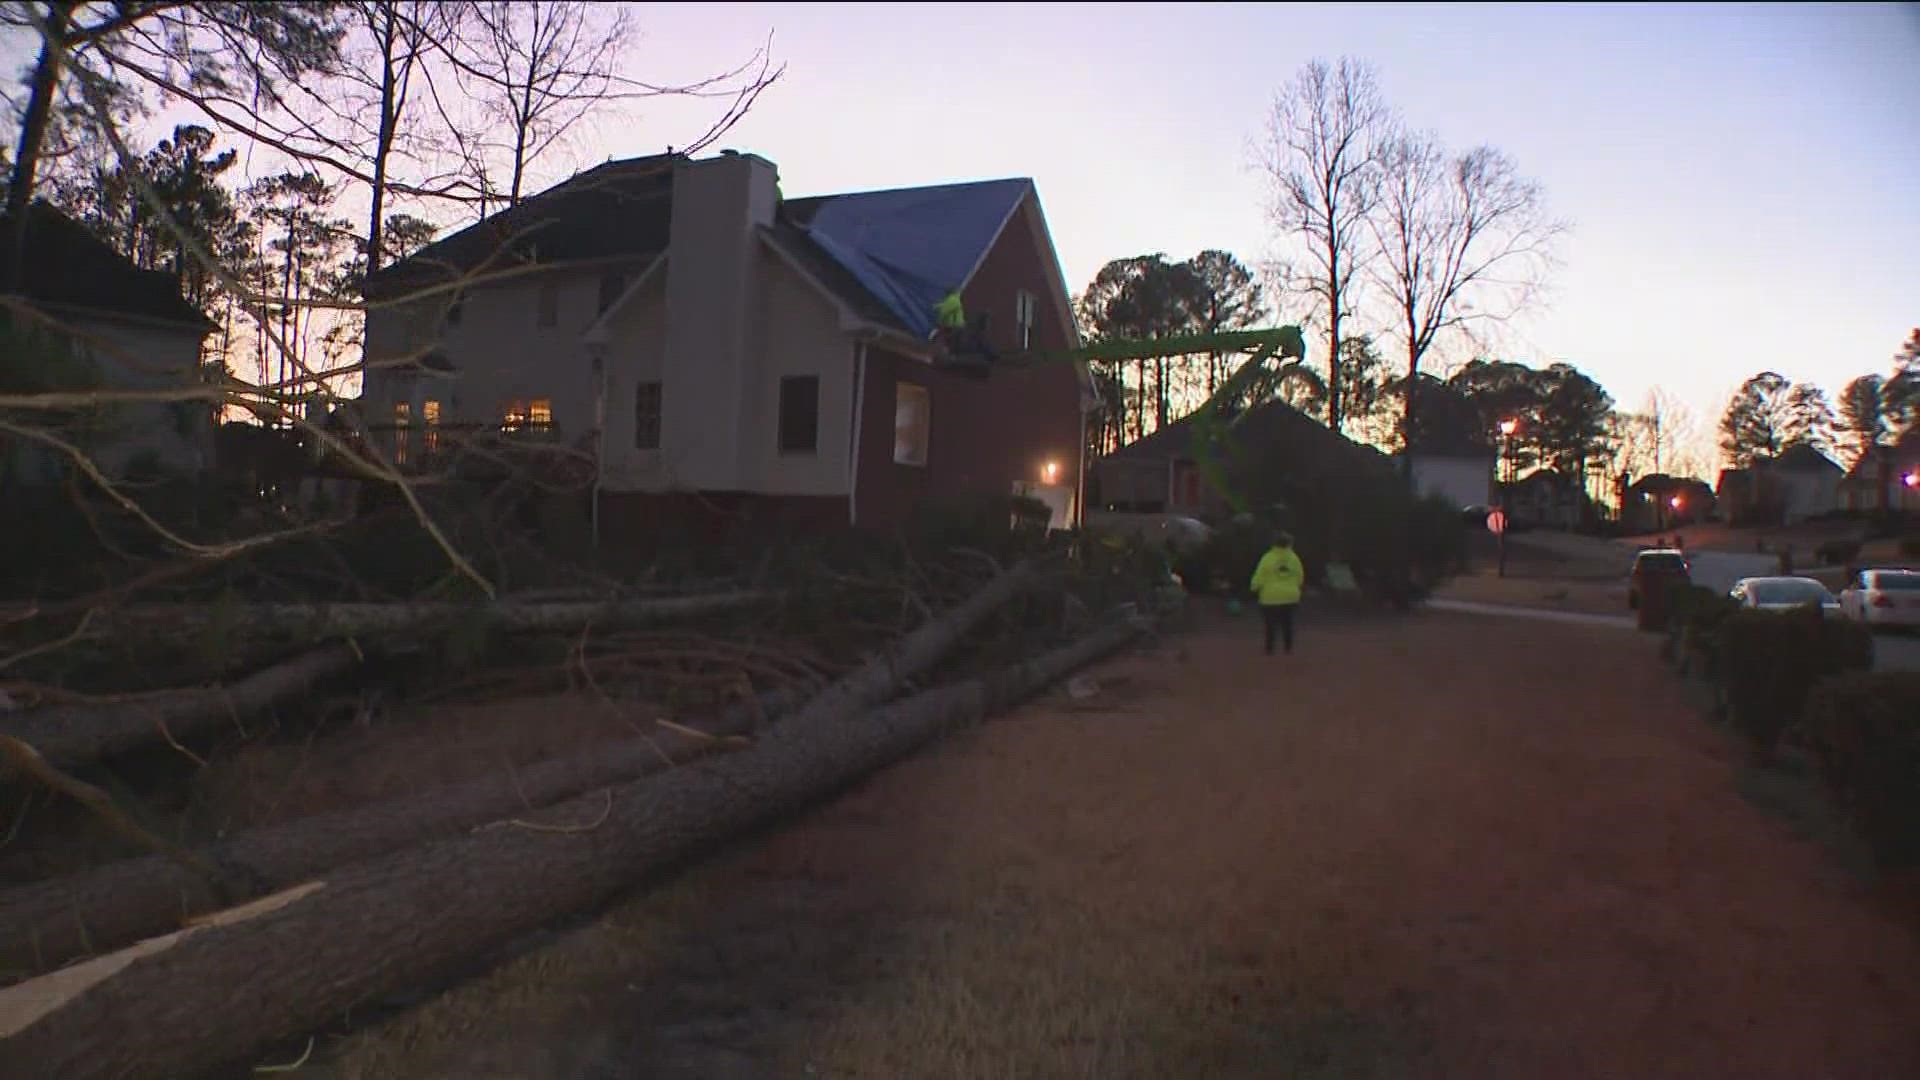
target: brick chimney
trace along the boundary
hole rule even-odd
[[[776,166],[762,158],[729,150],[709,159],[677,161],[673,180],[666,290],[667,308],[662,401],[663,463],[674,488],[725,491],[745,488],[743,445],[749,402],[750,351],[753,341],[752,313],[756,310],[756,229],[773,223],[778,200]]]

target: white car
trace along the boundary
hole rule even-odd
[[[1728,595],[1744,607],[1772,611],[1787,611],[1817,604],[1826,615],[1839,616],[1842,612],[1840,602],[1816,579],[1794,576],[1746,577],[1738,581]]]
[[[1840,598],[1843,612],[1847,617],[1861,621],[1872,627],[1920,627],[1920,571],[1883,569],[1861,570],[1842,592]]]

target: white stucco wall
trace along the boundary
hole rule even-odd
[[[757,261],[759,312],[749,346],[748,392],[750,409],[743,426],[745,471],[754,490],[780,495],[845,495],[849,492],[853,382],[853,342],[839,328],[839,313],[823,295],[782,261],[762,248]],[[781,453],[778,438],[780,382],[784,376],[812,375],[819,378],[817,446],[813,453]]]
[[[1416,455],[1413,460],[1416,489],[1421,495],[1435,495],[1445,498],[1459,507],[1489,505],[1494,462],[1491,457],[1481,460],[1453,457],[1421,457]]]
[[[853,343],[839,328],[836,309],[782,261],[761,247],[751,263],[753,304],[743,340],[744,363],[740,372],[723,372],[714,356],[702,350],[668,352],[667,318],[669,263],[618,310],[607,326],[607,427],[602,486],[610,491],[737,490],[783,495],[843,496],[849,489]],[[782,454],[778,442],[780,379],[794,374],[819,377],[817,448],[812,454]],[[699,467],[722,426],[708,423],[710,411],[734,385],[740,388],[737,446],[731,457],[739,471],[735,487],[709,488],[717,469]],[[645,451],[634,446],[635,396],[639,383],[663,382],[661,448]]]
[[[94,359],[107,386],[118,389],[162,389],[197,385],[203,335],[199,330],[124,322],[119,320],[73,318],[77,346]],[[212,408],[204,403],[125,403],[112,407],[110,434],[93,451],[94,463],[110,476],[119,477],[135,459],[151,454],[166,471],[195,474],[211,466],[213,458]]]
[[[601,482],[604,489],[615,491],[660,491],[672,488],[681,472],[678,451],[668,446],[664,422],[660,449],[641,450],[635,447],[635,394],[640,382],[664,381],[666,292],[664,275],[656,273],[615,313],[608,327],[609,339],[605,349],[607,406]],[[671,412],[674,403],[663,394],[662,413]]]
[[[509,402],[550,399],[558,436],[571,444],[593,427],[594,380],[581,336],[597,316],[600,277],[618,266],[558,270],[507,284],[477,288],[466,294],[459,323],[446,325],[437,317],[445,304],[438,299],[384,308],[369,313],[366,331],[367,356],[374,362],[435,347],[443,351],[457,369],[452,379],[400,377],[389,371],[370,371],[361,400],[369,424],[391,423],[394,401],[409,400],[414,424],[419,424],[425,400],[440,401],[442,423],[497,423]],[[549,280],[557,288],[557,322],[551,327],[538,326],[539,292]]]

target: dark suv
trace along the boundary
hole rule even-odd
[[[1660,594],[1673,584],[1690,584],[1690,565],[1682,551],[1671,549],[1650,549],[1639,552],[1634,563],[1629,584],[1628,609],[1638,609],[1644,596]]]

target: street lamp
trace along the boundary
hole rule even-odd
[[[1506,556],[1505,533],[1508,522],[1505,512],[1505,499],[1508,485],[1512,483],[1511,449],[1512,439],[1518,427],[1518,421],[1512,417],[1501,419],[1497,427],[1502,437],[1500,451],[1502,460],[1501,464],[1506,475],[1505,479],[1499,486],[1498,509],[1501,515],[1502,526],[1497,535],[1497,576],[1504,578],[1506,567]]]

